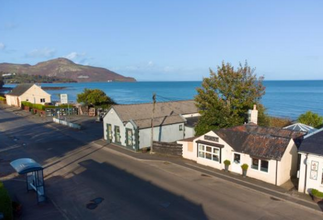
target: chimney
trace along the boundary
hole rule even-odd
[[[256,109],[256,105],[254,105],[252,110],[248,110],[248,123],[252,122],[253,123],[257,124],[258,120],[258,110]]]

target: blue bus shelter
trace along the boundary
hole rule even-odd
[[[37,195],[37,200],[39,204],[39,202],[43,202],[46,200],[45,193],[45,188],[43,176],[43,167],[38,163],[32,159],[28,158],[22,158],[13,161],[9,164],[16,170],[16,172],[21,175],[26,175],[26,177],[27,191],[34,190],[36,191]]]

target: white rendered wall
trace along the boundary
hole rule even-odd
[[[27,101],[34,104],[41,104],[50,103],[51,101],[51,95],[44,91],[40,86],[34,85],[32,87],[28,89],[25,93],[20,96],[19,95],[20,103],[23,101]],[[44,99],[45,99],[45,102],[42,102],[39,100]]]
[[[195,129],[191,127],[185,127],[185,137],[183,138],[188,138],[196,136],[195,135]]]
[[[308,154],[308,157],[306,161],[306,155],[305,153],[301,153],[300,172],[299,184],[299,188],[298,191],[300,192],[304,192],[308,194],[309,193],[311,189],[317,189],[322,192],[323,192],[323,184],[321,183],[322,179],[323,165],[323,156],[316,155],[312,154]],[[318,162],[317,176],[316,180],[310,178],[311,174],[311,166],[312,162]],[[305,183],[306,181],[306,185],[305,187]]]
[[[154,127],[154,136],[153,140],[155,141],[166,142],[173,142],[184,138],[184,123],[177,123],[179,124],[166,125],[159,127]],[[147,128],[143,129],[139,129],[139,149],[149,147],[151,146],[151,128]],[[178,130],[180,125],[182,126],[182,131]]]

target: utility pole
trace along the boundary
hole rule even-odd
[[[155,110],[156,98],[156,94],[154,93],[152,98],[153,100],[153,107],[152,112],[151,127],[151,145],[150,154],[154,153],[153,152],[153,137],[154,131],[153,133],[154,125],[154,114]]]

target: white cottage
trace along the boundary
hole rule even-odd
[[[151,143],[151,134],[153,103],[145,103],[143,104],[121,105],[113,105],[105,116],[104,119],[104,139],[108,141],[108,143],[112,143],[120,145],[136,151],[143,148],[150,147]],[[189,101],[161,102],[155,104],[154,118],[153,139],[155,141],[168,142],[173,142],[187,137],[191,137],[195,135],[195,132],[191,128],[192,123],[188,123],[188,119],[199,116],[198,110],[193,100],[187,100]]]
[[[209,132],[199,137],[181,140],[176,142],[183,145],[183,157],[195,161],[200,164],[212,167],[218,169],[224,169],[224,161],[228,160],[232,163],[229,167],[229,171],[242,174],[241,164],[248,164],[247,176],[277,185],[281,185],[290,179],[297,171],[297,145],[305,133],[275,128],[271,128],[261,127],[253,123],[243,125]]]
[[[299,149],[299,153],[301,156],[300,163],[299,180],[298,191],[304,193],[310,193],[311,189],[317,189],[323,192],[323,128],[316,131],[305,136],[303,141]]]
[[[15,87],[11,92],[5,95],[7,104],[11,106],[15,106],[20,107],[22,101],[26,101],[35,104],[43,104],[43,105],[51,102],[51,95],[46,92],[39,86],[35,84],[20,84]]]

